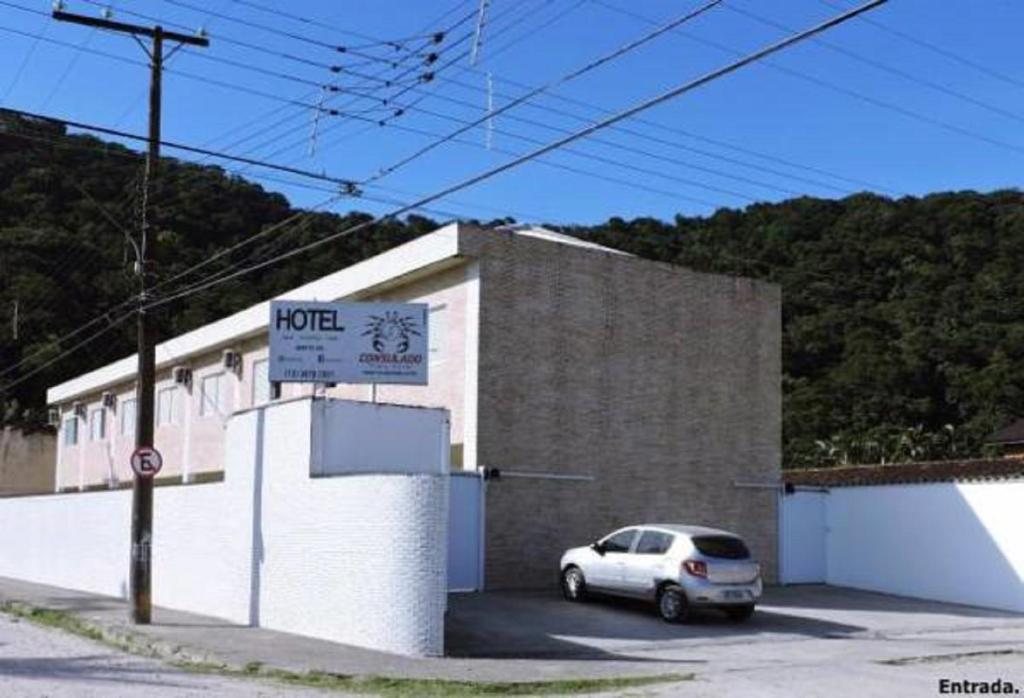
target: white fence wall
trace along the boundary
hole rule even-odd
[[[1024,480],[965,483],[943,483],[832,488],[826,497],[808,492],[783,497],[784,520],[802,510],[806,514],[809,497],[819,497],[824,504],[825,524],[822,531],[825,559],[824,583],[915,597],[1024,612]],[[804,558],[818,555],[818,543],[804,531],[800,548],[790,526],[784,529],[790,531],[782,545],[790,564],[809,566]]]
[[[235,415],[228,424],[225,482],[155,489],[152,600],[157,605],[380,650],[418,656],[442,654],[446,583],[448,476],[437,474],[432,453],[423,468],[433,474],[368,474],[310,478],[311,416],[313,401],[301,399]],[[0,499],[0,575],[123,598],[127,596],[131,491],[115,491]]]
[[[112,596],[126,597],[129,556],[129,530],[131,510],[131,493],[126,491],[84,493],[77,495],[46,495],[0,499],[0,575]]]
[[[263,481],[253,505],[261,514],[255,533],[254,589],[253,618],[261,626],[404,654],[442,655],[446,590],[448,491],[447,475],[434,473],[361,475],[309,479],[310,428],[310,401],[300,401],[263,412],[256,411],[237,416],[229,427],[228,443],[265,443],[261,474],[256,453],[229,454],[228,468],[243,466],[244,459],[252,459],[257,482]],[[256,438],[264,413],[263,440]],[[427,468],[434,463],[435,453],[429,453]]]

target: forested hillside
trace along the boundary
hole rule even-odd
[[[787,467],[979,455],[984,436],[1024,408],[1024,198],[1016,190],[990,193],[960,192],[894,200],[866,193],[835,201],[807,198],[718,212],[707,218],[612,220],[603,225],[562,230],[647,257],[709,271],[750,275],[782,284],[784,295],[784,435]],[[130,150],[85,136],[68,136],[58,127],[0,116],[0,389],[6,423],[40,420],[47,386],[134,351],[134,325],[129,322],[3,392],[3,386],[20,379],[86,335],[57,346],[53,340],[128,298],[134,290],[126,232],[138,229],[142,160]],[[154,223],[160,242],[156,281],[165,280],[222,249],[288,218],[294,212],[284,198],[216,168],[165,160],[154,202]],[[275,267],[166,305],[157,315],[163,338],[184,331],[434,229],[434,221],[416,216],[347,237]],[[202,270],[205,275],[325,236],[369,216],[314,214],[297,229],[293,225],[267,236],[268,242],[216,260]],[[32,360],[7,373],[4,369],[31,355]],[[18,301],[17,339],[12,313]],[[196,280],[189,276],[169,288]]]

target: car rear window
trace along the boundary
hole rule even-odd
[[[732,559],[740,559],[749,557],[749,551],[741,539],[729,536],[700,536],[692,539],[694,545],[701,554],[712,557]]]

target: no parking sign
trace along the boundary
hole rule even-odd
[[[131,460],[131,466],[134,472],[140,477],[153,477],[162,469],[162,456],[154,447],[139,447],[132,453]]]

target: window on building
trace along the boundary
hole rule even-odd
[[[271,388],[269,380],[269,363],[267,359],[257,360],[253,363],[252,386],[252,405],[259,405],[269,402],[271,398]]]
[[[91,410],[89,422],[90,426],[90,441],[102,441],[105,437],[105,417],[106,411],[103,407]]]
[[[671,546],[673,541],[673,535],[658,531],[652,531],[648,530],[643,532],[637,545],[636,553],[641,554],[660,555],[666,553]]]
[[[216,415],[225,416],[231,411],[231,396],[227,376],[224,372],[206,376],[202,379],[200,389],[200,416],[212,416]]]
[[[120,435],[127,436],[134,434],[136,420],[137,400],[133,398],[124,400],[119,404],[120,420]]]
[[[64,420],[64,444],[68,446],[73,446],[77,444],[78,440],[78,421],[77,416],[72,415]]]
[[[177,414],[176,413],[177,401],[176,397],[177,391],[176,387],[169,387],[157,391],[157,425],[168,425],[176,423]]]
[[[627,529],[616,534],[604,540],[604,546],[605,552],[628,552],[638,529]]]
[[[448,311],[447,306],[442,304],[430,308],[428,320],[428,350],[430,364],[436,364],[442,362],[446,357],[448,341]]]

